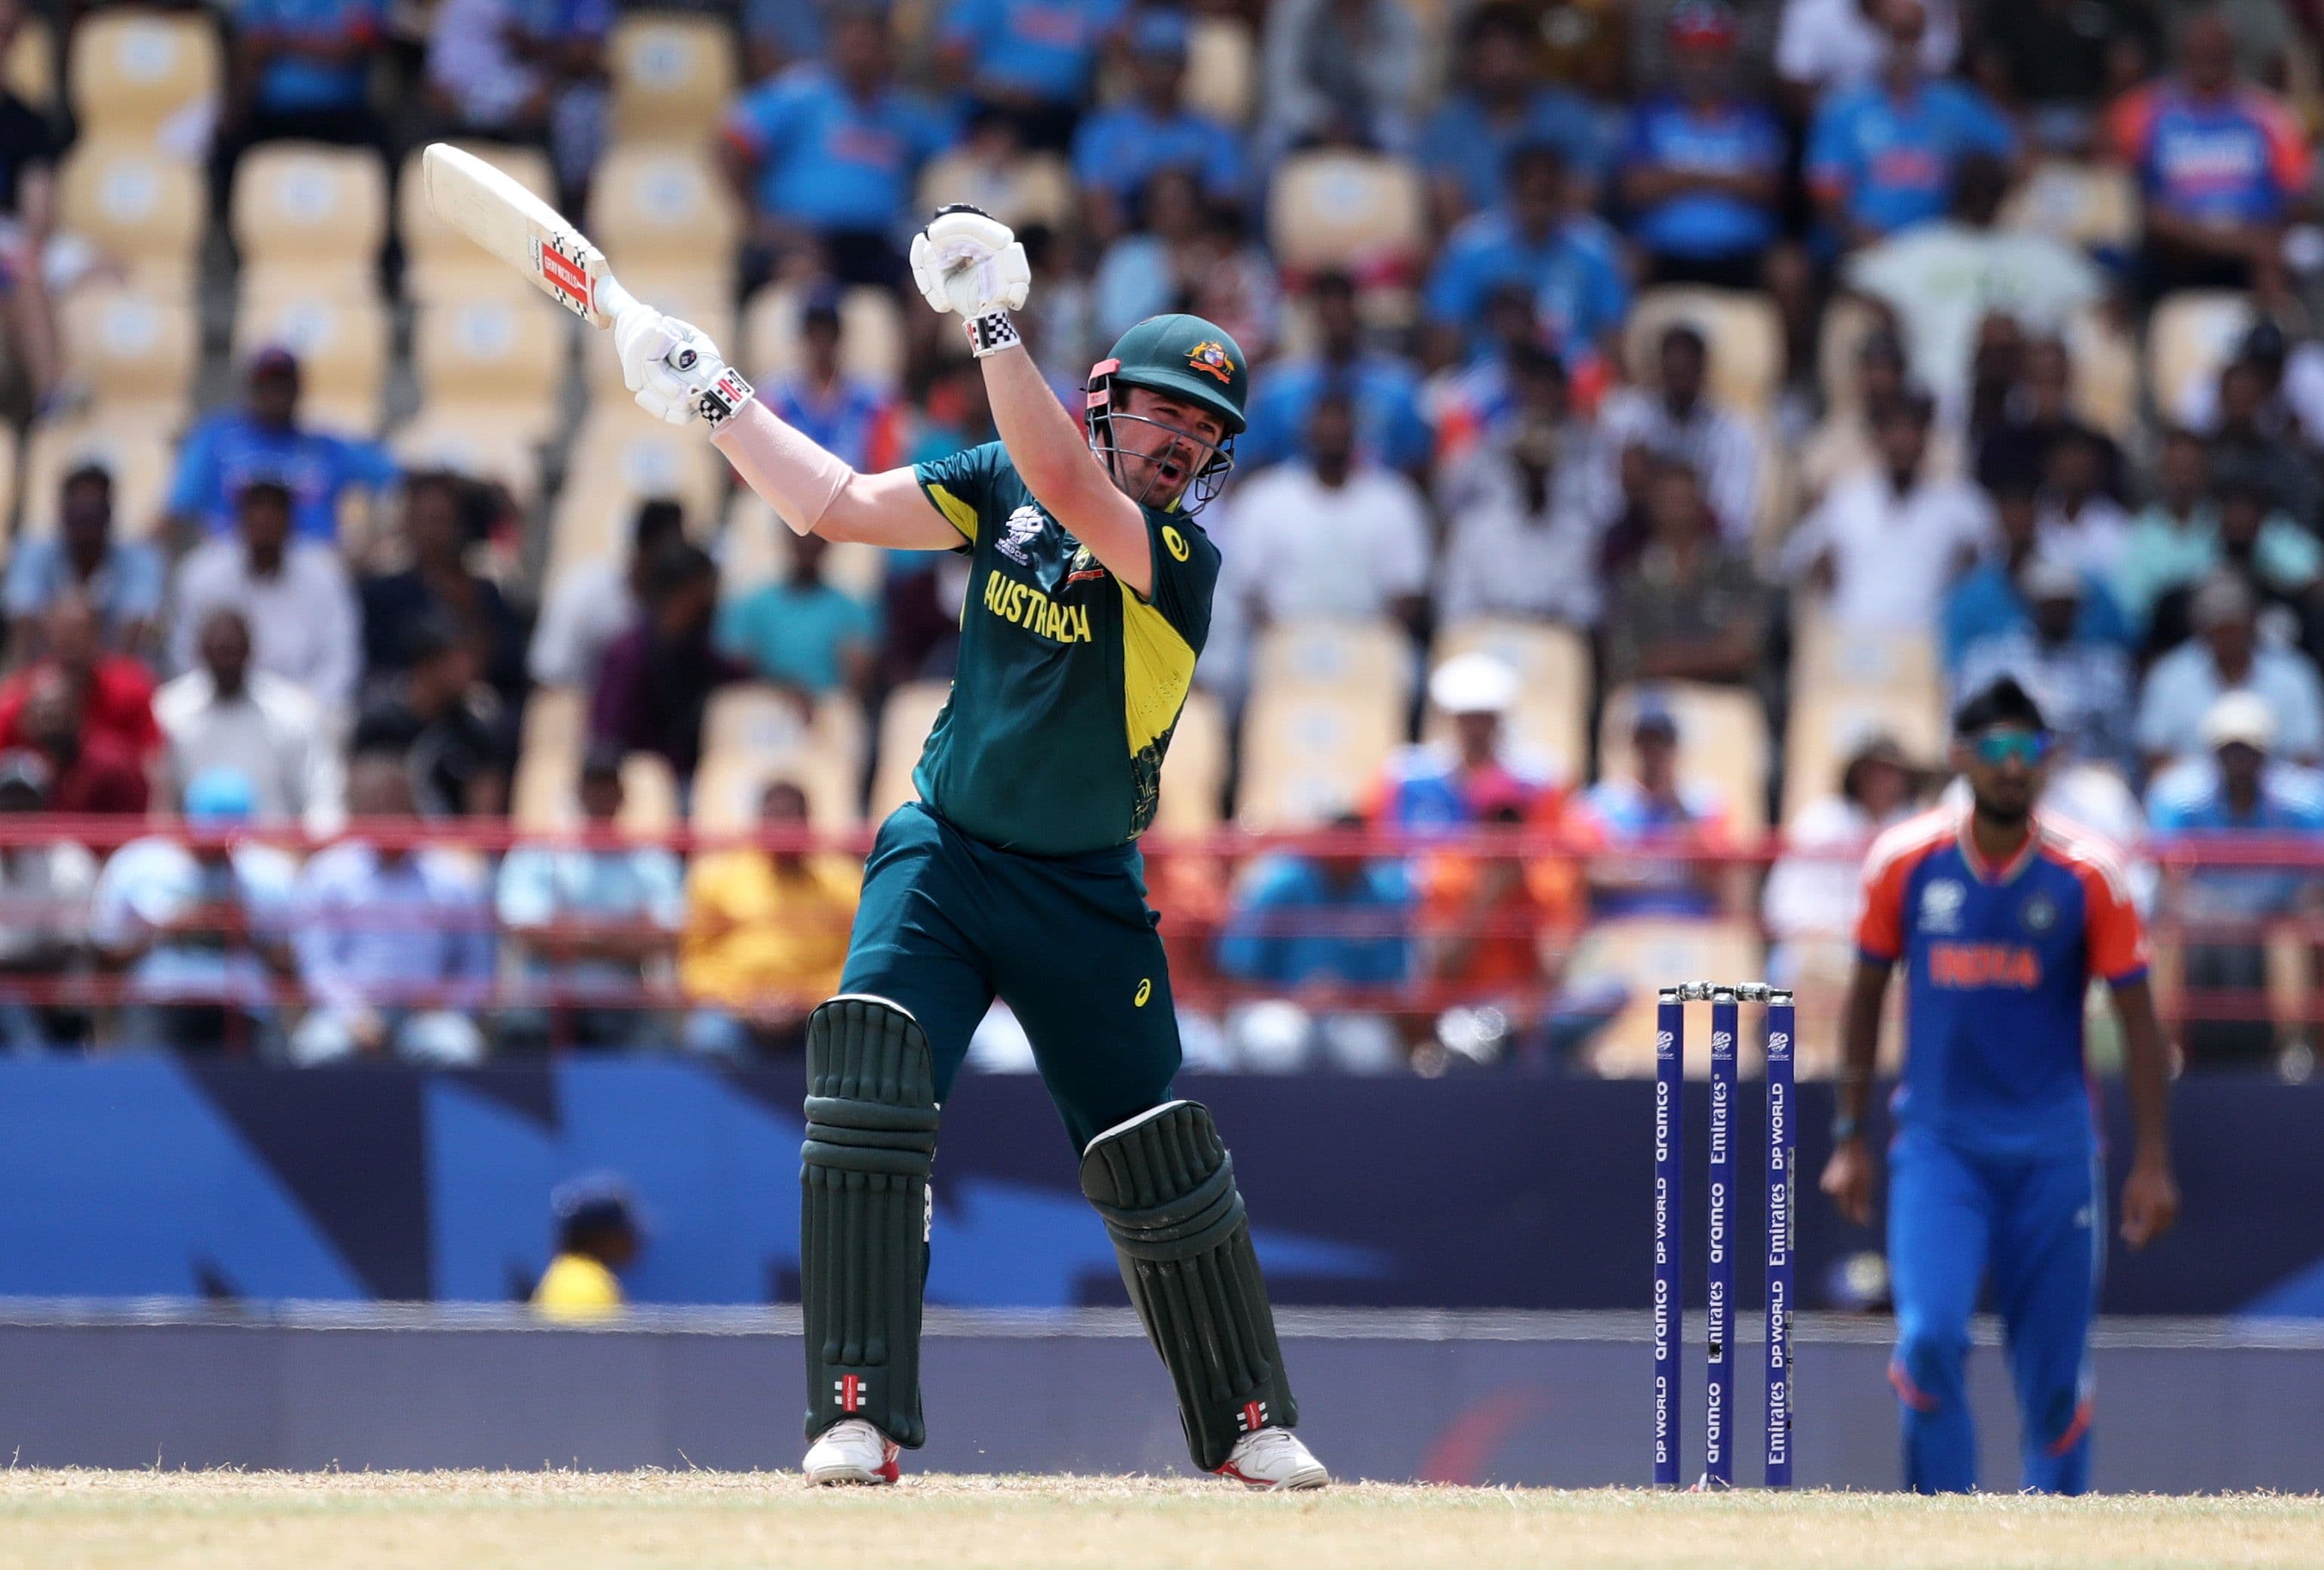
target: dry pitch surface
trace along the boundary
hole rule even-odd
[[[794,1474],[499,1473],[330,1474],[0,1471],[0,1569],[82,1570],[364,1570],[373,1566],[555,1566],[559,1570],[869,1565],[880,1570],[1196,1567],[1698,1565],[1741,1566],[2316,1565],[2324,1556],[2324,1496],[2116,1497],[2062,1502],[2004,1496],[1939,1501],[1816,1492],[1673,1497],[1635,1491],[1560,1492],[1363,1485],[1299,1496],[1253,1496],[1189,1480],[928,1476],[892,1491],[807,1492]]]

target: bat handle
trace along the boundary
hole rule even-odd
[[[599,316],[603,319],[602,325],[609,328],[623,312],[641,302],[608,272],[600,275],[595,283],[594,292]],[[694,352],[683,351],[686,357],[685,364],[677,363],[675,356],[681,351],[673,351],[673,357],[665,360],[674,369],[682,371],[690,368]]]

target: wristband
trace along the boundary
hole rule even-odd
[[[714,433],[754,396],[754,388],[731,366],[724,366],[716,379],[696,393],[696,411]]]
[[[981,359],[1021,343],[1021,338],[1006,309],[996,309],[964,322],[973,358]]]

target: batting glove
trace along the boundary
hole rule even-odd
[[[700,416],[715,431],[755,394],[750,383],[724,362],[714,342],[690,324],[640,305],[617,319],[613,337],[626,383],[641,409],[666,422],[681,426]]]
[[[976,208],[957,204],[943,208],[911,244],[910,259],[916,284],[934,310],[960,314],[967,327],[973,350],[980,358],[1019,341],[1005,312],[1023,307],[1029,290],[1030,272],[1024,248],[1009,227]]]

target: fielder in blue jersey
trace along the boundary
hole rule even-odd
[[[2168,1149],[2166,1050],[2148,985],[2146,940],[2114,849],[2077,828],[2035,815],[2051,741],[2036,705],[2007,678],[1970,697],[1956,716],[1953,762],[1971,786],[1972,807],[1939,808],[1884,834],[1868,857],[1857,967],[1841,1025],[1845,1067],[1823,1191],[1858,1224],[1869,1221],[1875,1162],[1862,1136],[1889,973],[1905,967],[1906,1058],[1895,1096],[1887,1229],[1899,1335],[1889,1374],[1901,1399],[1905,1486],[1922,1493],[1976,1488],[1975,1442],[1964,1375],[1970,1317],[1984,1286],[2004,1322],[2021,1420],[2024,1488],[2077,1494],[2089,1487],[2092,1383],[2086,1343],[2104,1259],[2103,1165],[2084,1057],[2083,1002],[2092,976],[2109,985],[2122,1031],[2137,1145],[2121,1198],[2121,1236],[2135,1249],[2167,1231],[2179,1207]]]

